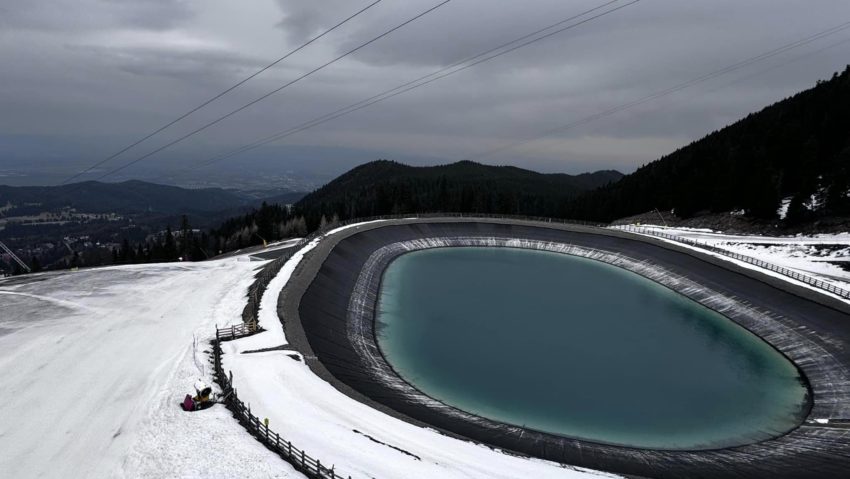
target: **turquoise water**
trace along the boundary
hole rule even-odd
[[[467,412],[502,422],[560,435],[601,442],[645,448],[698,449],[733,446],[763,440],[791,430],[801,422],[807,391],[794,365],[766,343],[716,312],[641,276],[604,263],[561,254],[520,249],[463,247],[425,250],[404,254],[393,261],[384,273],[376,320],[378,343],[388,362],[404,379],[428,395]]]

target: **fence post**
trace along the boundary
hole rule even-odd
[[[305,452],[303,449],[301,452],[301,464],[302,470],[305,466]]]

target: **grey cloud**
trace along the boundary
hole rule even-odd
[[[94,28],[111,28],[128,27],[161,30],[180,24],[193,16],[193,11],[185,0],[57,0],[43,1],[21,0],[4,0],[3,23],[7,29],[27,29],[57,31],[82,31]]]
[[[310,0],[277,0],[283,13],[283,19],[277,24],[285,33],[290,41],[296,44],[303,43],[322,29],[326,29],[351,15],[358,10],[372,2],[363,2],[361,6],[348,0],[325,0],[321,2],[317,2]]]
[[[252,58],[229,51],[208,50],[175,51],[166,49],[148,48],[118,48],[102,45],[69,45],[67,50],[79,52],[93,56],[121,71],[135,75],[168,77],[182,81],[188,84],[207,83],[220,87],[228,81],[236,81],[265,65],[260,59]]]
[[[845,0],[738,1],[682,2],[671,0],[644,0],[634,6],[458,74],[231,160],[233,166],[249,159],[269,158],[270,165],[328,172],[381,156],[423,164],[464,158],[596,114],[850,19],[850,7]],[[1,33],[0,64],[15,65],[0,76],[0,170],[13,158],[48,156],[33,145],[62,145],[49,150],[52,161],[68,170],[107,155],[160,126],[370,2],[279,0],[269,5],[215,0],[110,1],[80,0],[6,1]],[[605,1],[455,0],[430,15],[180,145],[125,172],[129,175],[154,167],[165,169],[204,159],[358,101]],[[826,44],[850,37],[850,30],[777,58],[616,115],[568,130],[480,161],[567,172],[615,167],[627,171],[810,85],[844,67],[846,45],[818,52]],[[434,4],[436,0],[386,1],[205,110],[127,155],[129,160],[269,91]],[[39,141],[14,141],[22,135]],[[224,163],[210,171],[224,171]]]
[[[195,13],[186,0],[107,0],[107,4],[115,7],[115,14],[118,24],[156,30],[160,30],[174,27],[193,17]]]

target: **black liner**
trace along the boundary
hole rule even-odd
[[[280,297],[279,308],[290,342],[305,355],[311,368],[341,391],[376,408],[413,423],[437,428],[448,434],[467,438],[525,455],[617,473],[666,478],[701,477],[709,478],[766,477],[775,478],[846,477],[850,468],[850,429],[826,427],[806,423],[781,437],[746,446],[706,451],[679,451],[649,450],[601,444],[524,429],[461,413],[427,398],[414,398],[391,387],[363,362],[348,338],[346,324],[352,291],[366,260],[378,249],[389,244],[423,238],[450,237],[480,237],[521,238],[570,244],[616,252],[642,261],[646,260],[775,317],[775,322],[790,333],[762,330],[745,316],[731,318],[756,333],[794,361],[809,380],[814,394],[809,420],[814,418],[847,419],[850,414],[850,382],[847,374],[850,357],[844,346],[850,344],[850,309],[846,304],[807,289],[703,255],[655,240],[603,229],[505,220],[429,220],[398,220],[348,229],[326,238],[306,257]]]

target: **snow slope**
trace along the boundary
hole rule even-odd
[[[436,477],[443,478],[504,478],[531,477],[535,478],[612,477],[599,472],[567,467],[546,461],[511,456],[485,446],[447,437],[433,430],[412,425],[382,413],[346,396],[311,372],[296,352],[283,350],[241,354],[248,351],[285,345],[286,339],[276,309],[279,294],[303,254],[316,246],[315,239],[292,257],[270,283],[262,299],[259,320],[266,332],[251,337],[224,343],[223,366],[233,372],[235,386],[241,399],[251,404],[252,412],[260,417],[269,419],[271,428],[326,465],[335,465],[339,474],[356,478]]]
[[[207,262],[126,266],[27,276],[0,281],[0,369],[3,381],[0,390],[0,476],[12,478],[43,477],[199,477],[208,478],[259,477],[304,477],[253,439],[221,405],[196,413],[184,413],[177,405],[199,376],[211,376],[205,340],[214,334],[214,326],[241,320],[240,314],[254,270],[263,264],[242,257]]]

